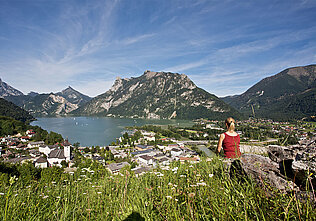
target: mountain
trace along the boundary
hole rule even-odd
[[[71,113],[78,115],[89,115],[110,116],[133,117],[161,119],[175,118],[182,119],[210,118],[208,119],[222,119],[228,116],[240,117],[239,113],[217,97],[196,86],[186,75],[162,72],[155,72],[147,71],[139,77],[122,79],[118,77],[111,88],[106,92],[94,98],[81,107]]]
[[[6,97],[6,99],[27,110],[32,114],[39,117],[44,116],[64,116],[68,114],[90,100],[92,99],[87,96],[82,94],[74,89],[70,87],[62,91],[55,94],[54,93],[46,94],[40,94],[33,92],[27,95],[14,96],[10,96]]]
[[[0,98],[6,97],[9,96],[19,96],[24,94],[20,91],[12,87],[6,83],[4,82],[0,79]]]
[[[90,97],[83,94],[77,91],[71,87],[70,86],[59,93],[55,94],[64,98],[69,102],[73,104],[75,104],[79,106],[91,100],[91,98]]]
[[[28,113],[28,112],[14,104],[2,98],[0,98],[0,116],[4,116],[13,118],[17,120],[19,120],[23,122],[35,120],[33,116]]]
[[[265,78],[250,88],[242,94],[234,97],[230,96],[221,99],[242,112],[249,115],[253,115],[252,107],[254,110],[255,116],[276,119],[297,119],[310,116],[316,114],[316,65],[307,65],[309,66],[295,67],[286,69],[279,73],[273,76]]]

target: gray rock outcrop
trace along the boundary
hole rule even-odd
[[[240,159],[235,160],[231,163],[230,172],[231,176],[246,177],[250,177],[260,186],[264,188],[267,192],[271,193],[270,189],[277,189],[283,192],[289,192],[295,190],[295,192],[301,196],[308,196],[308,198],[316,200],[315,196],[316,184],[316,178],[315,174],[316,170],[316,136],[312,139],[301,143],[297,145],[288,146],[284,147],[284,146],[271,145],[267,147],[268,151],[268,157],[252,154],[243,154]]]

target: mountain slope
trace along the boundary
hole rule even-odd
[[[154,118],[156,119],[165,118],[163,119],[172,118],[186,119],[205,118],[214,119],[223,118],[230,116],[240,117],[240,114],[235,110],[215,96],[198,87],[184,74],[177,74],[162,72],[156,72],[146,71],[141,77],[126,79],[117,78],[110,90],[96,97],[72,113],[79,115],[123,116],[128,117]]]
[[[35,116],[64,116],[76,109],[81,105],[92,99],[85,95],[84,95],[70,87],[69,87],[63,91],[55,94],[54,93],[46,94],[41,94],[33,93],[29,95],[15,96],[9,96],[5,98],[28,111]]]
[[[0,98],[0,116],[4,116],[13,118],[17,120],[19,120],[23,122],[35,120],[33,116],[28,113],[28,112],[14,104],[2,98]]]
[[[19,96],[24,94],[20,91],[12,87],[6,83],[4,82],[0,79],[0,98],[6,97],[9,96]]]
[[[242,112],[247,114],[252,115],[252,106],[254,109],[255,115],[259,117],[265,117],[275,119],[283,119],[300,118],[312,115],[315,115],[316,103],[316,65],[309,65],[309,66],[289,68],[275,75],[262,80],[253,86],[244,93],[238,96],[232,97],[225,97],[223,100]]]

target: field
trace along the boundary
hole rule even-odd
[[[227,170],[221,158],[216,157],[209,161],[203,160],[197,164],[182,164],[175,162],[168,168],[158,168],[148,173],[137,177],[127,168],[118,175],[112,175],[101,165],[87,161],[75,173],[62,173],[60,169],[54,168],[45,169],[41,171],[41,177],[36,181],[33,177],[28,180],[22,177],[9,177],[5,174],[1,174],[0,201],[0,219],[5,220],[123,220],[128,219],[133,220],[311,220],[316,219],[316,212],[308,202],[304,203],[298,201],[293,193],[283,194],[276,191],[271,195],[265,192],[249,180],[240,181],[230,178]]]

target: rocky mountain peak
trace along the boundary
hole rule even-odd
[[[138,77],[132,77],[129,79],[122,79],[117,77],[111,89],[93,99],[82,107],[75,111],[75,114],[86,115],[122,116],[131,117],[163,119],[174,118],[191,119],[203,117],[211,118],[222,117],[227,114],[238,115],[238,113],[216,97],[215,95],[210,94],[202,89],[197,87],[186,75],[182,74],[166,72],[157,72],[146,70],[144,74]]]
[[[15,96],[23,95],[24,94],[20,91],[12,87],[0,79],[0,97]]]

